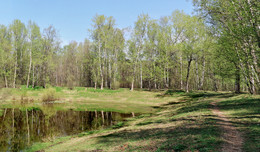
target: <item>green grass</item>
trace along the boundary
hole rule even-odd
[[[158,100],[166,100],[169,102],[161,102],[156,111],[151,114],[144,114],[130,119],[126,122],[121,122],[109,129],[89,134],[90,133],[83,133],[76,137],[54,146],[43,148],[47,151],[75,151],[92,150],[115,151],[167,151],[171,150],[180,151],[193,151],[197,150],[202,151],[218,151],[221,143],[220,131],[216,124],[214,117],[209,109],[211,101],[205,97],[193,98],[185,94],[173,93],[169,95],[159,92],[160,96],[158,99],[158,93],[153,92],[152,95]],[[136,93],[135,97],[140,97],[143,92],[134,92]]]
[[[71,136],[65,136],[67,137],[62,137],[58,138],[54,141],[49,142],[35,143],[34,145],[24,151],[30,152],[34,152],[40,150],[38,149],[42,149],[46,147],[52,146],[56,144],[58,144],[65,141],[70,139],[71,138],[73,137]]]
[[[245,151],[251,152],[252,151],[259,151],[260,149],[260,96],[243,95],[239,95],[226,100],[221,101],[218,105],[219,107],[223,111],[229,116],[235,126],[236,125],[243,133],[243,135],[245,139],[243,149]]]
[[[126,113],[133,112],[138,113],[142,113],[153,112],[154,110],[153,106],[158,106],[161,102],[166,102],[171,99],[166,99],[162,100],[154,96],[154,93],[151,93],[143,91],[136,91],[132,92],[127,89],[121,89],[115,90],[105,89],[103,90],[91,88],[76,87],[72,90],[67,88],[59,87],[55,87],[46,89],[38,88],[40,89],[28,88],[22,85],[21,89],[4,89],[0,90],[0,106],[4,108],[18,108],[22,106],[28,108],[33,107],[42,108],[42,101],[47,90],[51,89],[56,91],[55,96],[59,97],[54,102],[58,103],[53,105],[54,109],[60,110],[61,109],[65,110],[67,109],[84,110],[95,111],[95,110],[102,111],[113,111]],[[4,99],[1,98],[1,94],[6,94]]]
[[[143,113],[135,118],[130,118],[125,122],[120,122],[110,128],[102,130],[85,132],[75,135],[58,139],[44,143],[35,143],[28,151],[35,151],[44,149],[46,151],[96,151],[100,150],[107,151],[195,151],[221,151],[221,144],[225,142],[221,138],[222,131],[217,122],[219,119],[211,111],[212,106],[210,103],[214,101],[218,101],[218,106],[230,119],[234,125],[241,131],[244,138],[243,151],[259,151],[260,147],[260,103],[260,96],[254,96],[246,94],[240,94],[209,92],[196,92],[186,93],[180,90],[152,91],[141,90],[132,92],[127,89],[111,90],[106,89],[102,90],[98,89],[77,87],[72,90],[66,88],[56,87],[55,89],[61,98],[59,100],[65,102],[61,104],[53,104],[54,111],[48,111],[39,104],[37,104],[37,97],[41,96],[43,90],[39,89],[26,91],[26,97],[35,99],[36,102],[23,105],[23,108],[40,108],[47,113],[55,113],[55,110],[64,110],[72,108],[79,111],[84,110],[88,110],[92,111],[97,110],[122,112],[129,113],[127,112]],[[12,104],[18,100],[12,101],[13,97],[19,99],[24,90],[11,90],[12,96],[7,100],[2,100],[0,107],[16,106],[21,108],[21,104]]]

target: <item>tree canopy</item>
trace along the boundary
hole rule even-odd
[[[72,41],[63,47],[57,31],[52,25],[42,30],[36,23],[29,21],[27,25],[18,20],[14,20],[10,25],[0,25],[0,87],[17,87],[24,85],[31,87],[51,85],[72,87],[76,86],[95,87],[115,89],[120,87],[136,88],[159,89],[168,88],[187,91],[195,90],[234,91],[238,93],[242,91],[247,91],[253,94],[260,92],[260,65],[259,60],[260,56],[259,49],[260,44],[259,19],[259,2],[255,0],[233,0],[229,1],[221,0],[193,0],[197,15],[189,15],[177,10],[168,16],[164,16],[157,20],[153,19],[147,14],[140,14],[132,29],[121,29],[117,27],[116,20],[111,16],[97,15],[92,18],[92,27],[89,31],[90,37],[83,42]]]

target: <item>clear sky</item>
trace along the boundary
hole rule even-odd
[[[122,28],[129,27],[133,27],[134,23],[137,19],[137,16],[142,13],[148,13],[151,18],[156,19],[160,18],[162,16],[170,15],[173,11],[177,9],[182,10],[187,13],[191,14],[193,10],[192,4],[192,0],[0,0],[0,24],[9,25],[15,19],[20,19],[23,23],[27,24],[28,21],[31,20],[37,23],[41,28],[41,29],[46,28],[50,25],[52,25],[58,30],[60,37],[64,44],[68,44],[71,40],[82,41],[86,38],[89,38],[88,29],[92,28],[91,27],[91,20],[96,14],[108,16],[112,16],[115,18],[117,27]]]

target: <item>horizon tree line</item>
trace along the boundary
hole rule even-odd
[[[166,88],[185,91],[196,90],[227,91],[234,91],[238,93],[245,91],[255,95],[260,92],[259,73],[259,25],[256,25],[257,12],[254,1],[250,1],[250,4],[241,0],[227,2],[223,0],[214,1],[194,0],[194,4],[197,8],[198,15],[189,15],[177,10],[168,16],[164,16],[157,20],[153,19],[147,14],[142,14],[138,16],[133,28],[129,30],[116,27],[116,20],[111,16],[97,15],[92,18],[92,27],[89,31],[90,37],[83,42],[71,41],[68,45],[62,46],[56,28],[50,26],[42,30],[35,22],[29,21],[27,25],[18,20],[14,20],[10,25],[0,25],[0,87],[10,87],[14,88],[24,85],[31,87],[41,86],[45,88],[49,85],[73,88],[74,86],[116,89],[122,87],[134,90],[135,88],[160,89]],[[130,31],[130,37],[124,36]]]

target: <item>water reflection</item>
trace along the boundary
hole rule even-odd
[[[81,111],[75,111],[71,110],[65,111],[56,111],[52,108],[36,109],[27,109],[23,110],[6,108],[7,109],[0,109],[0,147],[1,151],[20,151],[35,142],[47,141],[55,137],[70,135],[79,133],[84,131],[101,129],[105,127],[110,126],[114,124],[118,121],[121,121],[128,117],[134,116],[134,113],[129,114],[125,114],[113,112]]]

